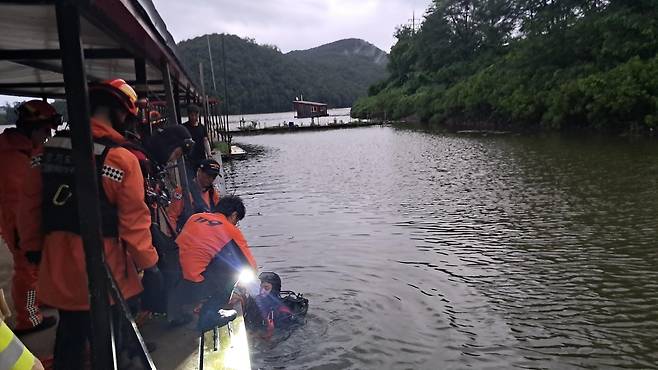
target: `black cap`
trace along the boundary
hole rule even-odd
[[[189,104],[187,107],[188,115],[191,112],[199,113],[200,111],[200,107],[194,104]]]
[[[201,170],[207,174],[212,175],[217,175],[220,173],[221,167],[219,163],[213,159],[206,159],[202,161],[201,161],[198,167],[199,170]]]

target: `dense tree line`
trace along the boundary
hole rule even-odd
[[[365,49],[372,51],[373,46],[361,40],[344,40],[318,48],[284,54],[275,46],[258,44],[252,39],[243,39],[237,36],[212,34],[210,40],[215,76],[215,85],[213,85],[209,59],[207,38],[203,36],[181,42],[178,46],[180,57],[193,79],[199,79],[199,62],[203,62],[205,88],[208,93],[224,100],[222,41],[226,58],[226,71],[230,114],[278,112],[292,110],[292,101],[297,97],[326,103],[331,107],[350,107],[358,97],[367,95],[368,86],[388,77],[384,63],[377,63],[382,58],[375,58],[372,53],[358,52],[354,53],[349,51]],[[354,49],[358,45],[361,49]]]
[[[354,105],[352,114],[357,117],[414,118],[425,122],[471,126],[481,123],[520,128],[540,125],[547,128],[591,127],[601,129],[623,130],[652,128],[658,126],[658,0],[434,0],[419,31],[403,26],[396,31],[397,42],[391,51],[388,80],[370,87],[368,97],[361,99]]]

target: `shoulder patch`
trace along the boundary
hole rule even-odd
[[[30,164],[32,168],[38,167],[41,165],[42,159],[42,154],[38,154],[38,155],[32,157],[31,160],[31,164]]]
[[[102,176],[110,179],[117,182],[122,182],[124,174],[124,171],[110,166],[108,165],[104,165],[102,169]]]

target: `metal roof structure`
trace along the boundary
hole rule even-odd
[[[120,78],[132,83],[141,99],[149,97],[166,101],[167,121],[171,124],[180,123],[180,103],[183,97],[186,102],[205,100],[185,71],[177,55],[174,41],[150,0],[0,0],[0,94],[46,98],[66,98],[72,147],[71,154],[75,170],[76,197],[79,217],[80,235],[83,242],[89,293],[91,330],[91,367],[98,370],[118,369],[111,315],[110,295],[128,320],[142,349],[141,357],[144,368],[154,370],[155,366],[110,271],[104,261],[104,245],[99,197],[99,187],[90,124],[88,83],[102,80]],[[187,192],[187,176],[180,176],[183,189]],[[179,161],[179,173],[187,173],[183,161]]]
[[[75,2],[80,5],[80,34],[84,51],[87,78],[90,82],[114,78],[121,78],[133,84],[138,84],[136,60],[143,60],[145,64],[145,73],[150,96],[161,96],[165,90],[162,72],[163,62],[168,65],[175,89],[195,96],[200,93],[187,74],[177,55],[175,43],[150,0],[95,0]],[[0,1],[0,94],[22,96],[61,98],[65,96],[63,73],[54,0],[48,1],[24,0],[20,1]]]

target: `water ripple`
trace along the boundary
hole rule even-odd
[[[312,302],[306,324],[274,345],[254,345],[254,365],[259,368],[340,369],[388,368],[405,369],[478,368],[576,369],[581,368],[658,368],[658,236],[656,218],[658,211],[658,149],[652,141],[554,136],[463,136],[403,129],[375,128],[239,138],[241,142],[258,147],[259,155],[227,166],[230,187],[246,199],[249,215],[241,224],[263,269],[281,272],[285,288],[303,291]]]

